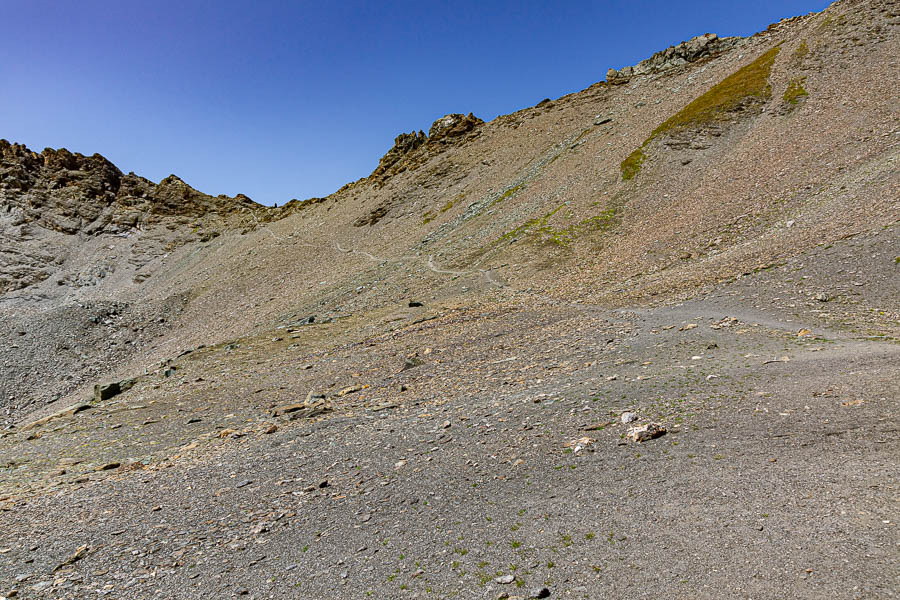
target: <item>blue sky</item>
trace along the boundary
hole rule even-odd
[[[443,114],[472,112],[486,120],[578,90],[604,79],[607,68],[634,64],[658,50],[700,34],[749,35],[782,18],[825,9],[826,0],[685,1],[507,2],[474,1],[314,2],[211,0],[79,0],[2,0],[4,38],[0,61],[0,137],[39,149],[61,146],[84,154],[101,153],[126,172],[132,171],[156,181],[173,172],[206,194],[245,194],[264,204],[327,195],[345,183],[369,174],[398,133],[424,129]]]

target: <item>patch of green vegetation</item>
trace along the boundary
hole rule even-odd
[[[801,100],[806,98],[809,95],[803,86],[806,78],[804,77],[791,79],[783,95],[783,100],[787,103],[794,105],[798,104]]]
[[[799,61],[806,57],[810,52],[809,48],[805,39],[802,39],[800,43],[794,51],[792,56],[798,61]]]
[[[579,235],[587,232],[608,230],[616,223],[621,211],[615,207],[607,208],[598,215],[592,216],[562,228],[555,228],[548,224],[549,219],[566,205],[563,204],[542,216],[527,221],[522,225],[503,235],[494,242],[495,244],[516,239],[524,235],[539,236],[541,240],[560,246],[566,246],[573,242]]]
[[[502,235],[495,243],[514,239],[533,228],[545,226],[548,220],[565,205],[561,205],[542,216],[527,221],[522,225],[507,233]]]
[[[833,16],[829,14],[830,15],[826,15],[819,27],[820,31],[821,30],[841,25],[846,21],[846,17],[842,15]]]
[[[423,224],[427,224],[431,222],[435,217],[435,215],[429,211],[430,212],[426,212],[423,216]]]
[[[643,150],[647,143],[646,141],[645,144],[633,151],[621,164],[622,179],[626,181],[633,179],[639,172],[646,156]]]
[[[505,190],[498,199],[494,202],[495,204],[509,198],[522,189],[525,186],[522,184],[518,184]]]
[[[733,111],[749,100],[765,101],[771,97],[771,87],[768,82],[770,72],[781,46],[776,46],[753,61],[725,78],[705,93],[691,102],[656,128],[642,145],[621,163],[623,180],[634,179],[646,157],[643,151],[652,140],[661,134],[724,119]]]
[[[439,209],[440,213],[444,213],[448,211],[458,202],[464,199],[466,194],[460,193],[454,198],[450,200],[443,206]]]

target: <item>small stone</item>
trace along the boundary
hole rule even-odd
[[[293,404],[282,405],[272,409],[269,411],[272,416],[275,417],[303,410],[308,406],[304,403],[291,403]]]
[[[694,323],[690,323],[683,326],[678,330],[681,331],[687,331],[693,329],[697,327],[697,324]]]
[[[541,588],[537,588],[531,592],[530,598],[542,599],[550,597],[551,594],[548,588],[545,587]]]
[[[635,421],[638,418],[634,412],[625,412],[621,414],[620,420],[623,424],[627,424]]]
[[[236,485],[236,488],[240,488],[245,487],[252,484],[253,482],[254,481],[248,479],[240,482]]]
[[[513,583],[515,580],[515,575],[504,575],[494,578],[494,582],[498,584],[505,585]]]
[[[640,443],[646,441],[659,437],[666,434],[666,428],[659,424],[653,423],[633,428],[628,432],[627,437],[633,441]]]
[[[263,429],[263,433],[266,434],[270,434],[274,433],[278,431],[278,429],[277,425],[273,424],[269,424],[268,426]]]
[[[103,465],[95,469],[97,471],[105,471],[117,469],[121,466],[119,462],[112,462]]]
[[[67,566],[76,562],[82,558],[87,554],[88,549],[88,545],[82,545],[67,559],[58,565],[53,569],[54,572],[59,570],[66,566]]]
[[[441,427],[444,429],[450,428],[451,427],[451,423],[449,420],[445,420],[442,424]]]
[[[820,302],[828,302],[829,298],[827,294],[823,292],[819,292],[815,297],[816,300]]]
[[[412,356],[405,359],[404,363],[401,370],[403,371],[414,368],[420,366],[424,364],[424,362],[416,356]]]

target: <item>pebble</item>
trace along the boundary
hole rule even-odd
[[[513,583],[515,580],[515,575],[504,575],[494,578],[494,582],[498,584],[504,585]]]
[[[241,488],[249,485],[253,483],[253,481],[248,479],[249,480],[244,480],[237,484],[236,486],[237,488]]]

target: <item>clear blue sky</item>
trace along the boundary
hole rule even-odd
[[[607,68],[634,64],[656,51],[699,34],[749,35],[780,19],[826,8],[828,0],[671,0],[571,2],[497,1],[298,2],[254,0],[78,0],[2,0],[3,43],[0,57],[0,137],[35,148],[62,147],[86,154],[101,153],[120,167],[157,181],[173,172],[204,193],[245,194],[265,204],[328,194],[347,182],[368,175],[399,132],[424,129],[443,114],[472,112],[486,120],[578,90],[604,79]]]

